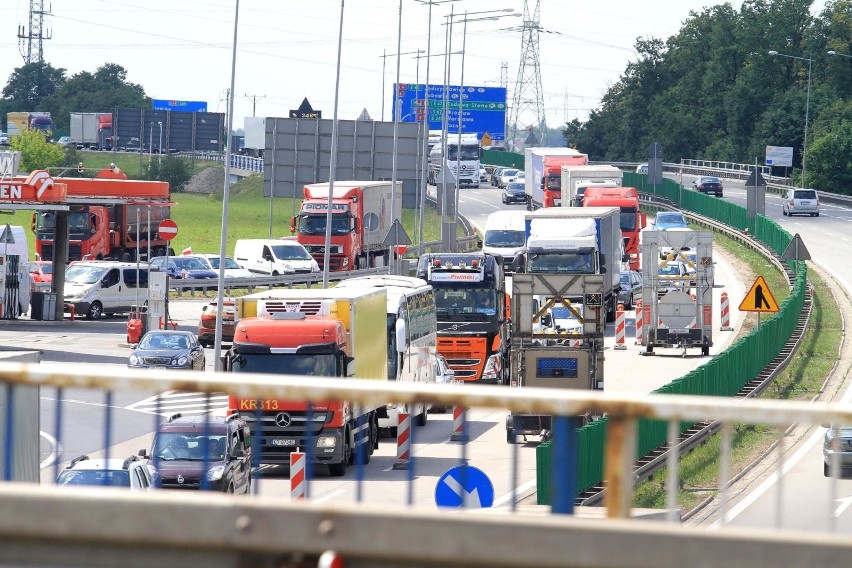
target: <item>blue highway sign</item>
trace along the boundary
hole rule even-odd
[[[462,107],[463,112],[462,133],[476,133],[480,139],[486,131],[493,140],[505,140],[506,104],[506,89],[501,87],[465,86]],[[444,85],[429,85],[428,98],[428,115],[426,111],[426,84],[399,84],[394,86],[394,99],[391,108],[399,112],[400,122],[422,122],[427,115],[430,130],[438,130],[442,128],[444,105]],[[449,95],[448,112],[448,134],[458,134],[459,116],[459,86],[450,85],[448,91]]]
[[[493,506],[494,500],[494,488],[491,481],[485,473],[476,467],[462,465],[449,470],[437,481],[435,492],[436,503],[439,507],[466,508],[484,508]]]

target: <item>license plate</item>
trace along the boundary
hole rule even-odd
[[[689,329],[683,328],[670,328],[669,330],[669,334],[678,335],[684,335],[689,333]]]
[[[274,446],[283,447],[296,447],[296,439],[286,438],[274,438],[270,440],[270,445]]]

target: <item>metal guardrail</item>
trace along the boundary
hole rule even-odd
[[[0,516],[0,537],[4,543],[3,562],[9,565],[142,566],[311,566],[324,551],[334,550],[348,566],[564,566],[569,558],[571,565],[589,567],[673,568],[688,565],[698,558],[709,565],[724,564],[729,567],[783,566],[791,568],[845,566],[852,551],[852,540],[818,532],[777,528],[771,532],[681,526],[675,511],[666,522],[630,521],[636,434],[640,417],[666,421],[672,433],[682,421],[701,421],[711,417],[722,423],[721,464],[730,463],[730,428],[736,424],[852,424],[852,409],[849,405],[645,394],[615,395],[596,392],[490,386],[402,384],[245,374],[237,382],[228,374],[157,370],[118,375],[111,369],[70,373],[66,365],[0,363],[0,380],[11,393],[16,387],[52,386],[58,389],[93,389],[107,393],[158,392],[189,389],[207,393],[231,392],[245,398],[284,398],[292,400],[347,400],[357,405],[426,402],[574,417],[591,411],[609,416],[605,477],[610,480],[605,513],[609,520],[573,517],[510,506],[484,510],[435,511],[434,506],[379,506],[362,503],[291,502],[287,499],[234,496],[164,490],[134,494],[109,488],[61,488],[9,482],[0,484],[0,501],[11,514]],[[11,396],[0,404],[0,416],[13,431]],[[730,480],[723,464],[718,484],[725,503]],[[828,503],[837,499],[839,482],[832,477]],[[825,531],[838,529],[830,506]],[[670,500],[679,487],[677,477],[667,482]],[[17,448],[6,446],[2,458],[14,461]],[[430,445],[411,445],[413,460],[421,453]],[[569,463],[571,448],[564,444],[564,456],[553,463]],[[106,406],[105,428],[110,426],[111,406]],[[365,474],[356,472],[354,483],[364,483]],[[675,457],[668,464],[677,472]]]

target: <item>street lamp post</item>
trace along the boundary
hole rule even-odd
[[[515,13],[513,8],[471,12],[466,11],[458,16],[463,16],[463,40],[461,54],[461,66],[458,107],[458,143],[456,153],[457,160],[455,181],[454,214],[449,226],[449,243],[453,252],[458,252],[457,248],[456,233],[457,228],[460,187],[463,120],[464,86],[464,64],[466,45],[466,31],[468,22],[491,20],[496,20],[503,17],[521,16]],[[451,13],[449,29],[451,34],[451,28],[453,16]],[[474,173],[477,180],[479,176],[478,171]],[[483,17],[469,18],[474,15]]]
[[[808,62],[807,92],[806,99],[806,112],[804,132],[804,137],[802,157],[802,172],[801,185],[804,189],[806,181],[806,161],[808,134],[809,112],[809,106],[811,86],[811,74],[813,61],[812,57],[803,57],[784,54],[774,50],[767,52],[771,56],[778,56],[796,60],[804,61]]]
[[[852,58],[852,55],[845,54],[839,53],[833,50],[830,50],[826,53],[831,56],[836,56],[848,58]]]
[[[161,163],[162,151],[162,122],[158,120],[159,132],[158,153],[159,153],[158,158],[158,164]]]
[[[149,159],[148,163],[149,169],[152,161],[153,141],[153,127],[154,123],[150,121],[149,136]]]

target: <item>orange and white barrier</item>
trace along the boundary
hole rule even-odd
[[[453,432],[450,439],[452,441],[462,441],[464,442],[469,441],[469,437],[466,432],[466,408],[461,406],[455,405],[453,408]]]
[[[290,455],[290,474],[291,496],[291,500],[305,500],[305,494],[306,454],[302,452],[292,452]]]
[[[410,432],[411,422],[409,413],[398,413],[397,443],[397,459],[393,466],[394,470],[403,470],[408,469],[408,464],[410,457]]]
[[[635,308],[635,344],[641,344],[643,339],[643,322],[644,316],[643,305],[641,301],[637,301]]]
[[[615,334],[615,341],[616,343],[614,348],[617,350],[626,350],[625,339],[625,315],[624,306],[619,303],[616,311]]]
[[[733,329],[730,325],[730,321],[729,300],[727,292],[722,292],[721,297],[721,331],[733,331]]]

